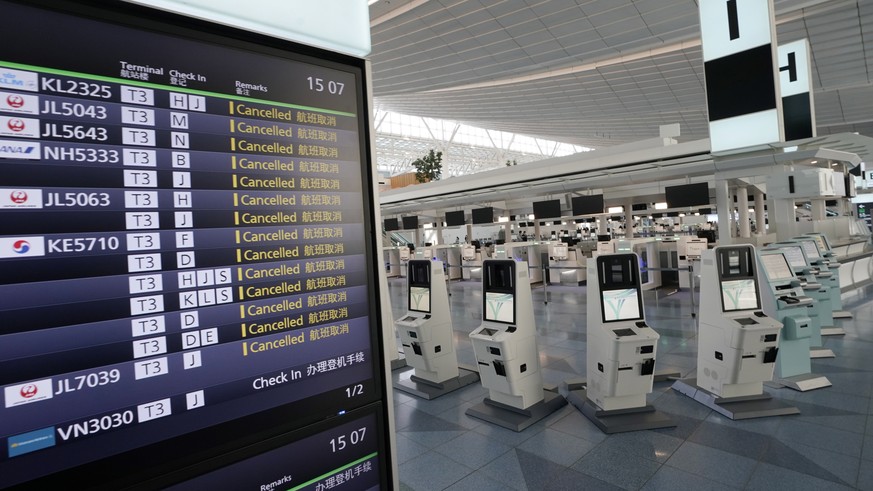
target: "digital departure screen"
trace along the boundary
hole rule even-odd
[[[0,410],[0,488],[64,471],[109,483],[139,482],[167,469],[182,468],[281,432],[288,432],[379,400],[384,392],[373,275],[373,212],[362,60],[132,6],[51,2],[52,9],[0,0],[11,42],[0,48],[0,316],[0,379],[4,404]],[[376,459],[384,476],[388,458]]]
[[[760,256],[762,264],[767,273],[769,281],[789,280],[794,278],[793,270],[791,268],[785,257],[782,253],[777,253],[773,254],[763,254]]]

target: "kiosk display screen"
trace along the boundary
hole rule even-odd
[[[794,268],[799,268],[807,266],[807,262],[805,257],[801,245],[795,246],[780,247],[793,269]]]
[[[484,320],[513,324],[514,322],[514,295],[509,293],[489,292],[485,292],[485,305]]]
[[[635,287],[626,289],[601,291],[603,303],[603,318],[605,322],[642,319],[638,291]]]
[[[807,257],[811,260],[820,259],[821,257],[815,240],[802,240],[801,242],[804,251]]]
[[[430,288],[424,287],[419,287],[411,286],[409,293],[409,310],[427,313],[430,313]]]
[[[756,283],[755,279],[751,278],[750,279],[722,280],[721,284],[723,308],[725,312],[755,309],[759,308]]]
[[[243,454],[259,442],[318,424],[328,427],[346,422],[340,415],[368,405],[386,403],[375,272],[374,210],[371,190],[364,60],[120,2],[0,1],[7,36],[16,40],[0,46],[0,204],[0,241],[0,383],[4,399],[0,411],[0,488],[21,484],[33,489],[100,486],[117,490],[177,473],[183,481],[230,453]],[[390,473],[390,458],[383,454],[371,460],[382,483]],[[387,442],[382,423],[370,427],[377,442]],[[332,460],[335,469],[362,457],[348,452],[343,465]]]
[[[767,276],[770,281],[789,280],[794,278],[793,270],[791,268],[785,257],[782,253],[776,253],[774,254],[764,254],[760,255],[762,264],[767,273]]]

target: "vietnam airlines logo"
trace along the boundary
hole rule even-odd
[[[25,204],[28,199],[28,194],[24,191],[12,191],[10,194],[10,201],[15,204]]]
[[[9,107],[14,108],[21,108],[25,103],[24,98],[16,94],[12,94],[7,97],[6,101]]]
[[[19,133],[25,130],[26,128],[25,122],[21,119],[15,118],[8,121],[7,125],[10,130],[14,132]]]

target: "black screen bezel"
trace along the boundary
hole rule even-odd
[[[304,410],[306,400],[283,405],[103,458],[46,474],[15,485],[29,488],[68,487],[72,482],[93,489],[154,489],[157,479],[164,485],[198,475],[211,469],[214,463],[232,455],[242,458],[255,455],[274,439],[285,440],[318,424],[338,418],[346,410],[377,405],[382,416],[379,448],[386,449],[379,472],[381,482],[392,483],[387,416],[390,410],[385,395],[387,384],[383,368],[385,357],[382,339],[378,281],[373,266],[366,269],[370,322],[370,340],[373,356],[373,378],[365,382],[365,393],[352,404],[346,403],[345,387],[324,395],[324,408],[339,409],[328,414],[317,414]],[[375,264],[376,238],[373,190],[372,154],[370,147],[369,102],[366,97],[368,80],[363,59],[150,8],[126,3],[103,0],[89,2],[72,0],[3,0],[6,2],[114,25],[227,48],[247,51],[347,72],[355,77],[361,174],[365,179],[361,191],[364,219],[365,251],[368,264]],[[14,458],[19,462],[40,455],[36,452]],[[171,482],[166,476],[174,476]]]

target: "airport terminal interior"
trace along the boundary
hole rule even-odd
[[[12,42],[0,50],[0,372],[4,404],[0,412],[0,489],[46,489],[84,482],[83,489],[399,490],[873,490],[873,33],[873,0],[361,0],[252,3],[168,0],[0,0]]]

